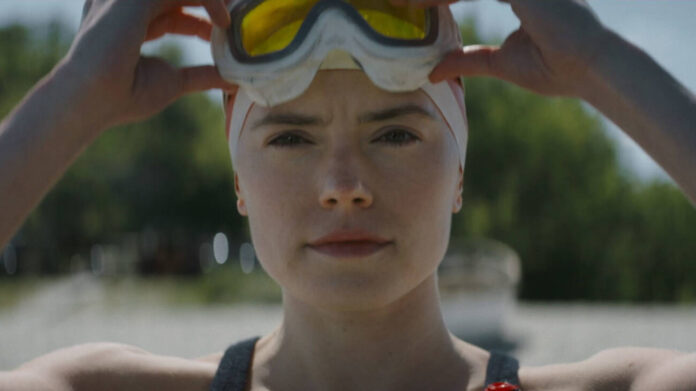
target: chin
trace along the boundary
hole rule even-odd
[[[351,261],[337,261],[316,256],[307,256],[303,253],[297,257],[290,258],[283,262],[272,262],[268,264],[261,262],[267,272],[282,288],[284,299],[297,300],[310,306],[333,312],[368,311],[382,309],[404,298],[414,291],[436,270],[438,262],[425,262],[403,257],[398,253],[387,253],[380,256],[371,257],[367,259]]]
[[[344,272],[339,275],[335,275],[329,278],[323,278],[319,280],[304,280],[302,285],[287,291],[287,293],[315,307],[329,311],[348,312],[377,310],[385,307],[397,301],[406,295],[414,287],[404,283],[406,279],[392,276],[392,278],[382,278],[388,274],[372,275],[354,272]]]

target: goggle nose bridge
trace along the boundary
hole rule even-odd
[[[322,34],[316,45],[324,44],[326,46],[345,49],[349,39],[355,39],[355,35],[346,33],[351,30],[356,30],[360,35],[364,32],[359,28],[341,16],[340,12],[345,12],[345,10],[335,10],[339,12],[329,9],[320,14],[310,27],[312,29],[318,28]],[[340,2],[341,0],[336,0]]]
[[[346,37],[341,33],[342,29],[326,29],[326,20],[334,20],[334,23],[342,23],[349,27],[359,30],[366,30],[373,31],[372,27],[370,26],[357,9],[346,0],[320,0],[308,13],[301,27],[301,31],[298,36],[302,35],[302,30],[308,33],[318,25],[322,24],[323,33],[333,33],[329,36],[323,35],[322,39],[328,39],[327,43],[331,44],[344,45]],[[355,25],[348,22],[350,19]],[[342,13],[344,17],[340,15]]]
[[[304,29],[306,33],[313,28],[324,16],[328,12],[332,14],[331,10],[334,9],[343,13],[347,19],[355,23],[354,27],[358,27],[358,30],[363,30],[363,33],[367,33],[377,38],[388,39],[387,37],[380,37],[380,35],[368,22],[363,16],[360,11],[346,0],[320,0],[308,13],[300,29],[299,37]],[[335,18],[345,23],[348,21],[343,18]],[[431,29],[427,25],[426,30]],[[430,24],[427,20],[425,24]],[[438,16],[436,11],[435,18]]]

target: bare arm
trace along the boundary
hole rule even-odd
[[[72,74],[68,66],[61,64],[40,82],[0,126],[0,218],[0,249],[4,246],[26,217],[77,157],[101,131],[104,125],[98,119],[89,114],[93,112],[84,98],[78,77]]]
[[[143,43],[169,33],[192,35],[209,41],[212,25],[209,21],[184,13],[181,0],[159,0],[144,2],[133,2],[110,0],[87,0],[88,12],[68,54],[52,72],[37,84],[22,102],[0,125],[0,249],[4,247],[29,213],[86,147],[107,128],[144,119],[157,113],[183,95],[213,88],[235,88],[223,80],[213,65],[176,69],[160,59],[140,56],[140,49]],[[212,19],[223,26],[230,21],[222,0],[189,0],[184,4],[205,6]]]
[[[524,388],[542,391],[568,390],[579,391],[613,391],[617,390],[644,391],[684,391],[696,389],[696,378],[694,370],[696,366],[696,355],[673,350],[637,347],[620,347],[603,350],[581,362],[546,365],[537,367],[522,367],[519,372],[520,379]]]
[[[579,363],[578,372],[585,374],[584,378],[585,390],[613,390],[618,389],[636,391],[684,391],[696,389],[696,355],[675,350],[634,347],[622,347],[604,350],[591,357],[583,362]]]
[[[669,173],[686,195],[696,206],[696,102],[696,98],[646,54],[603,26],[584,0],[559,0],[551,2],[542,0],[501,0],[509,3],[521,22],[521,27],[509,36],[500,47],[475,45],[466,47],[449,55],[431,74],[431,80],[435,82],[458,76],[490,76],[506,80],[543,95],[579,97],[586,100],[619,126],[631,137]],[[410,0],[424,5],[453,2],[450,0]],[[398,3],[407,0],[391,0]]]
[[[681,353],[654,365],[644,373],[637,376],[634,381],[631,390],[636,391],[651,391],[655,390],[676,391],[684,391],[696,389],[696,353],[687,354]]]
[[[12,372],[0,372],[0,391],[34,391],[38,390],[47,391],[74,391],[60,379],[53,379],[48,377],[44,374],[31,371],[14,371]]]
[[[609,33],[604,48],[604,54],[600,56],[590,69],[587,80],[580,94],[583,98],[619,126],[666,170],[696,207],[696,97],[662,68],[644,52],[615,34]]]
[[[0,372],[0,391],[88,391],[97,390],[101,391],[192,390],[208,390],[217,368],[216,364],[184,359],[176,357],[155,355],[137,347],[116,343],[89,343],[64,348],[57,350],[28,362],[10,372]]]

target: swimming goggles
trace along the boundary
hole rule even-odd
[[[393,92],[415,91],[426,84],[430,73],[446,53],[461,47],[460,31],[447,5],[425,9],[412,7],[395,7],[386,0],[239,0],[228,5],[232,22],[231,27],[225,31],[215,26],[211,39],[213,56],[221,76],[228,81],[240,85],[253,101],[264,106],[272,106],[292,100],[302,94],[309,86],[319,69],[332,69],[331,61],[344,63],[346,55],[380,88]]]

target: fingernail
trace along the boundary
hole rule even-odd
[[[233,93],[237,92],[238,88],[239,88],[238,85],[230,83],[226,81],[224,81],[224,84],[223,89],[228,92]]]
[[[429,75],[429,79],[430,83],[435,84],[436,84],[444,80],[442,77],[434,72]]]

